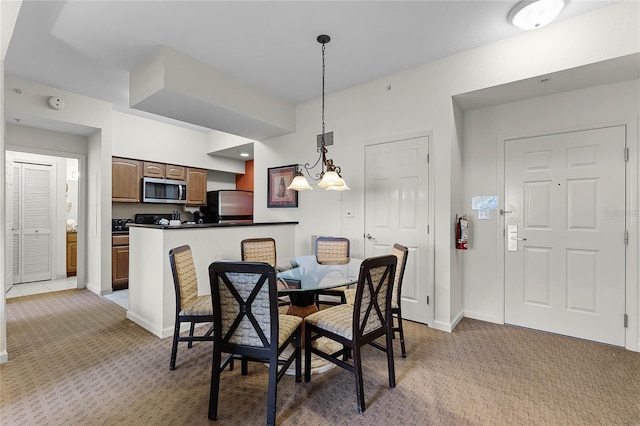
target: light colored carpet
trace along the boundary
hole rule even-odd
[[[357,414],[353,376],[340,368],[313,377],[310,383],[296,384],[291,376],[284,377],[278,386],[277,421],[283,425],[581,425],[640,425],[640,354],[623,349],[520,328],[464,319],[451,335],[406,321],[407,359],[400,358],[399,341],[395,341],[397,388],[388,389],[385,354],[370,347],[364,351],[364,386],[367,409],[363,414]],[[171,339],[159,339],[126,319],[124,309],[86,290],[72,290],[7,300],[7,330],[10,361],[0,366],[0,424],[5,425],[258,425],[266,422],[266,367],[250,363],[249,376],[241,377],[239,369],[223,372],[218,422],[207,420],[211,354],[210,343],[196,343],[192,350],[180,343],[176,371],[168,371]]]

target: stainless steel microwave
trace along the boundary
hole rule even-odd
[[[184,181],[154,178],[144,177],[142,181],[143,202],[148,203],[159,203],[182,204],[186,204],[186,182]]]

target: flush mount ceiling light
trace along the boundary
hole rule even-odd
[[[319,35],[316,40],[322,44],[322,134],[318,136],[317,142],[319,157],[312,166],[308,162],[303,165],[299,164],[296,167],[296,176],[287,188],[298,191],[314,189],[309,184],[302,172],[304,170],[311,179],[315,180],[319,180],[318,186],[327,190],[343,191],[351,189],[346,184],[341,175],[341,168],[334,164],[333,160],[325,158],[328,152],[326,146],[333,143],[333,132],[325,133],[325,46],[330,40],[329,35]],[[314,169],[319,163],[321,167],[320,172],[313,177],[309,171]]]
[[[530,30],[539,28],[548,24],[558,16],[565,4],[564,0],[527,0],[519,2],[509,13],[509,21],[514,25],[524,30]]]

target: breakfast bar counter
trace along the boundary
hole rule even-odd
[[[276,251],[279,259],[293,258],[295,245],[295,227],[299,222],[268,222],[258,223],[186,224],[176,226],[129,224],[129,303],[127,318],[154,334],[162,338],[172,336],[175,318],[175,293],[171,269],[169,262],[169,249],[188,244],[191,248],[198,281],[198,291],[199,295],[210,294],[208,271],[209,264],[216,260],[241,260],[240,243],[243,239],[269,237],[276,239]]]

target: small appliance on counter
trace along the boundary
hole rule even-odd
[[[248,223],[253,222],[253,192],[240,190],[220,190],[216,191],[211,191],[207,192],[207,207],[199,207],[205,223]]]
[[[136,214],[134,219],[136,224],[158,225],[163,224],[169,224],[169,221],[175,216],[175,210],[174,213],[166,214]]]
[[[112,219],[112,234],[128,234],[129,232],[129,228],[128,230],[127,224],[132,223],[135,221],[131,219]]]

